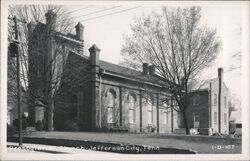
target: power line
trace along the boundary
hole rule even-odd
[[[109,10],[120,7],[122,6],[115,6],[113,7],[104,9],[96,11],[86,14],[74,17],[76,18],[83,17],[97,13],[98,13]]]
[[[68,12],[64,13],[64,14],[68,14],[79,11],[80,10],[88,9],[89,8],[94,7],[94,5],[89,5],[91,6],[88,6],[78,9]],[[45,20],[46,17],[44,17],[40,20]]]
[[[83,21],[87,21],[96,19],[111,15],[116,14],[117,14],[131,10],[141,7],[142,6],[138,6],[131,8],[119,11],[107,14],[104,15],[91,18],[82,20]]]
[[[236,67],[232,67],[229,69],[225,71],[224,72],[224,73],[231,72],[237,69],[240,69],[242,67],[240,66]]]
[[[82,8],[71,11],[66,13],[67,14],[68,14],[81,10],[87,9],[95,6],[93,5],[92,5]]]

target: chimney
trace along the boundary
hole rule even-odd
[[[218,68],[218,77],[219,81],[218,90],[218,132],[221,133],[221,98],[222,88],[223,74],[223,68]]]
[[[149,64],[147,63],[143,63],[143,73],[146,75],[148,75],[149,71]]]
[[[75,27],[76,35],[77,39],[82,40],[83,40],[83,35],[84,27],[79,21],[78,23]]]
[[[94,44],[90,49],[89,47],[90,57],[90,61],[91,65],[99,66],[99,57],[100,49]]]
[[[218,68],[218,78],[222,80],[223,80],[224,74],[223,68]]]
[[[28,32],[31,33],[32,33],[36,26],[36,23],[34,21],[30,21],[30,23],[28,23],[27,28],[28,28]]]
[[[150,65],[148,69],[149,70],[149,74],[152,75],[156,74],[155,73],[155,67],[152,65]]]
[[[36,26],[36,23],[34,21],[30,21],[30,24],[29,22],[27,26],[28,30],[28,36],[30,42],[31,40],[31,38],[34,30]]]
[[[51,30],[55,30],[56,26],[56,14],[51,10],[47,10],[49,11],[45,14],[46,18],[46,23],[47,27]]]

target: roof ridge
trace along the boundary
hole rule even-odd
[[[133,69],[119,65],[119,64],[110,63],[110,62],[103,60],[99,60],[101,61],[105,63],[106,63],[118,66],[119,67],[133,71],[137,72],[141,72],[141,71]]]
[[[109,64],[114,65],[124,69],[136,72],[138,72],[142,73],[142,72],[137,70],[125,67],[117,64],[111,63],[107,61],[103,60],[101,60],[99,61],[107,64]],[[89,56],[83,55],[80,54],[72,50],[68,51],[72,53],[73,53],[83,58],[88,59],[89,59]]]

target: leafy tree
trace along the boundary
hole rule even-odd
[[[142,65],[140,64],[147,62],[155,67],[155,73],[163,79],[165,85],[174,98],[178,106],[174,109],[182,113],[184,126],[185,126],[187,135],[189,132],[189,127],[186,114],[189,104],[188,94],[190,90],[189,85],[199,74],[203,70],[209,66],[215,59],[220,50],[221,44],[220,40],[217,35],[215,29],[211,29],[206,26],[200,24],[201,16],[201,7],[173,8],[163,7],[161,13],[152,12],[150,15],[144,15],[138,18],[136,18],[134,24],[131,25],[131,32],[125,36],[123,46],[121,51],[125,61],[123,63],[130,67],[137,69]]]

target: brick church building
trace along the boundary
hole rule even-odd
[[[144,71],[138,71],[129,69],[103,61],[99,59],[100,49],[94,44],[89,50],[89,56],[83,52],[83,25],[79,22],[75,28],[76,34],[64,34],[55,31],[56,23],[56,15],[50,10],[46,15],[46,24],[40,23],[36,24],[32,22],[28,24],[29,34],[29,44],[30,76],[29,90],[33,92],[33,95],[39,96],[40,99],[35,98],[30,101],[34,103],[30,110],[30,119],[34,122],[51,119],[54,130],[65,130],[65,124],[70,121],[74,124],[78,126],[78,130],[88,131],[89,130],[123,130],[131,132],[162,132],[160,133],[173,132],[178,126],[178,114],[173,108],[174,102],[164,86],[156,76],[154,67],[146,63],[142,64]],[[54,101],[51,108],[46,107],[46,102],[42,101],[50,98],[47,96],[54,96]],[[50,90],[46,85],[47,82],[53,83],[56,79],[58,82]],[[51,117],[45,118],[47,112]]]
[[[89,54],[83,52],[84,44],[83,34],[84,26],[79,22],[75,27],[75,34],[65,34],[56,31],[56,14],[49,10],[46,16],[46,24],[29,22],[28,26],[29,34],[29,88],[31,105],[29,109],[29,114],[30,122],[36,123],[37,121],[50,120],[54,130],[67,130],[66,125],[76,126],[75,130],[88,131],[92,130],[107,131],[122,130],[132,132],[149,132],[170,133],[181,127],[181,115],[174,110],[175,102],[172,98],[166,87],[159,77],[156,76],[154,67],[146,63],[142,64],[142,71],[133,70],[98,59],[102,51],[94,44],[89,50]],[[191,92],[190,97],[193,101],[188,112],[187,117],[191,128],[208,131],[212,129],[215,132],[228,133],[228,90],[225,85],[222,78],[222,70],[220,69],[218,78],[212,80],[203,88],[195,89]],[[53,96],[53,100],[49,99]]]

